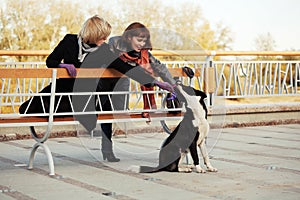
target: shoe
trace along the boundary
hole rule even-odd
[[[118,162],[121,160],[118,158],[116,158],[113,152],[106,152],[102,151],[103,159],[104,160],[108,159],[106,160],[109,162]]]
[[[145,122],[148,124],[152,123],[151,122],[150,113],[146,112],[143,112],[142,115],[143,118],[147,118],[148,120]]]

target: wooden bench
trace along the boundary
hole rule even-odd
[[[65,69],[34,68],[0,68],[0,84],[1,88],[0,109],[0,127],[8,127],[25,126],[30,127],[32,137],[34,138],[36,142],[33,146],[30,155],[28,168],[32,170],[35,152],[41,146],[44,150],[48,160],[50,175],[54,175],[54,165],[51,151],[45,142],[46,142],[51,132],[53,126],[58,125],[68,125],[79,124],[70,113],[54,113],[54,100],[56,95],[62,95],[65,93],[55,93],[55,89],[56,79],[61,78],[71,78]],[[141,121],[147,121],[148,119],[142,117],[142,109],[132,109],[125,111],[98,111],[98,123],[111,123],[118,122]],[[23,101],[32,96],[41,96],[46,95],[50,96],[50,109],[49,113],[31,114],[18,114],[18,107]],[[112,78],[124,76],[120,73],[112,69],[96,69],[77,69],[77,78],[99,78],[99,74],[103,78]],[[182,109],[168,109],[163,106],[155,110],[150,110],[151,121],[179,120],[183,117],[181,112],[175,114],[168,111],[177,111]],[[37,91],[33,91],[29,88],[25,88],[25,85],[31,83],[30,81],[26,82],[28,80],[32,80],[41,79],[41,82],[48,79],[52,84],[51,91],[49,94],[45,93],[42,94]],[[171,74],[175,77],[182,77],[186,76],[181,69],[170,69]],[[38,137],[34,128],[36,126],[46,126],[46,129],[42,137]],[[167,92],[165,91],[157,90],[156,97],[159,97],[162,102],[165,97]],[[142,95],[142,92],[138,91],[128,91],[128,94]],[[195,70],[195,76],[199,76],[200,70]],[[3,108],[9,108],[13,111],[2,111]],[[13,88],[13,82],[17,83],[17,87]],[[37,80],[36,85],[40,84]],[[71,114],[77,114],[75,111]],[[19,83],[23,81],[23,85]]]

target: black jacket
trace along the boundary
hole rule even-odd
[[[89,54],[81,64],[78,60],[79,47],[78,42],[77,35],[71,34],[67,34],[60,42],[53,51],[46,59],[46,64],[48,68],[58,68],[58,65],[63,62],[67,64],[73,64],[77,68],[113,68],[133,79],[143,84],[148,84],[153,82],[154,78],[145,72],[145,71],[141,66],[136,67],[124,62],[120,59],[113,53],[109,50],[109,45],[105,43],[100,46],[96,51]],[[58,79],[57,82],[57,90],[55,91],[61,92],[68,91],[72,91],[75,79]],[[109,88],[101,88],[100,86],[99,90],[109,90]],[[101,82],[110,80],[106,79],[104,80],[100,80]],[[103,86],[107,85],[102,83],[101,85]]]

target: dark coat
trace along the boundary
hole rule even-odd
[[[100,46],[96,51],[89,54],[85,59],[83,63],[80,63],[78,60],[79,47],[77,37],[77,35],[71,34],[67,34],[63,39],[56,47],[50,55],[46,58],[46,64],[48,68],[58,68],[58,65],[63,62],[69,64],[73,64],[77,68],[113,68],[135,80],[143,84],[148,84],[153,82],[154,78],[148,75],[142,67],[138,67],[132,66],[127,63],[125,63],[113,53],[109,50],[109,45],[105,43]],[[72,91],[75,79],[58,79],[57,82],[57,92],[62,91]],[[100,84],[103,86],[98,90],[100,91],[105,90],[110,91],[109,88],[106,88],[108,84]],[[102,81],[106,81],[109,79],[101,80]]]

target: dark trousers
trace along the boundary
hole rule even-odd
[[[107,152],[111,152],[112,150],[112,123],[104,123],[100,124],[100,125],[103,132],[102,137],[102,151]],[[107,95],[102,95],[104,96],[100,96],[101,103],[103,111],[111,111],[112,109],[111,104]]]
[[[123,110],[128,108],[128,97],[129,99],[128,95],[126,101],[126,95],[120,94],[116,95],[115,93],[114,95],[110,95],[110,100],[108,95],[101,95],[100,98],[101,104],[103,111],[119,110]],[[100,82],[98,86],[102,88],[98,90],[101,91],[128,91],[130,83],[128,78],[123,78],[119,79],[114,79],[104,80],[107,82]],[[103,132],[102,137],[102,151],[104,151],[108,152],[112,151],[112,123],[101,123],[100,125]],[[111,88],[108,87],[110,84]],[[105,88],[105,90],[102,89]]]

